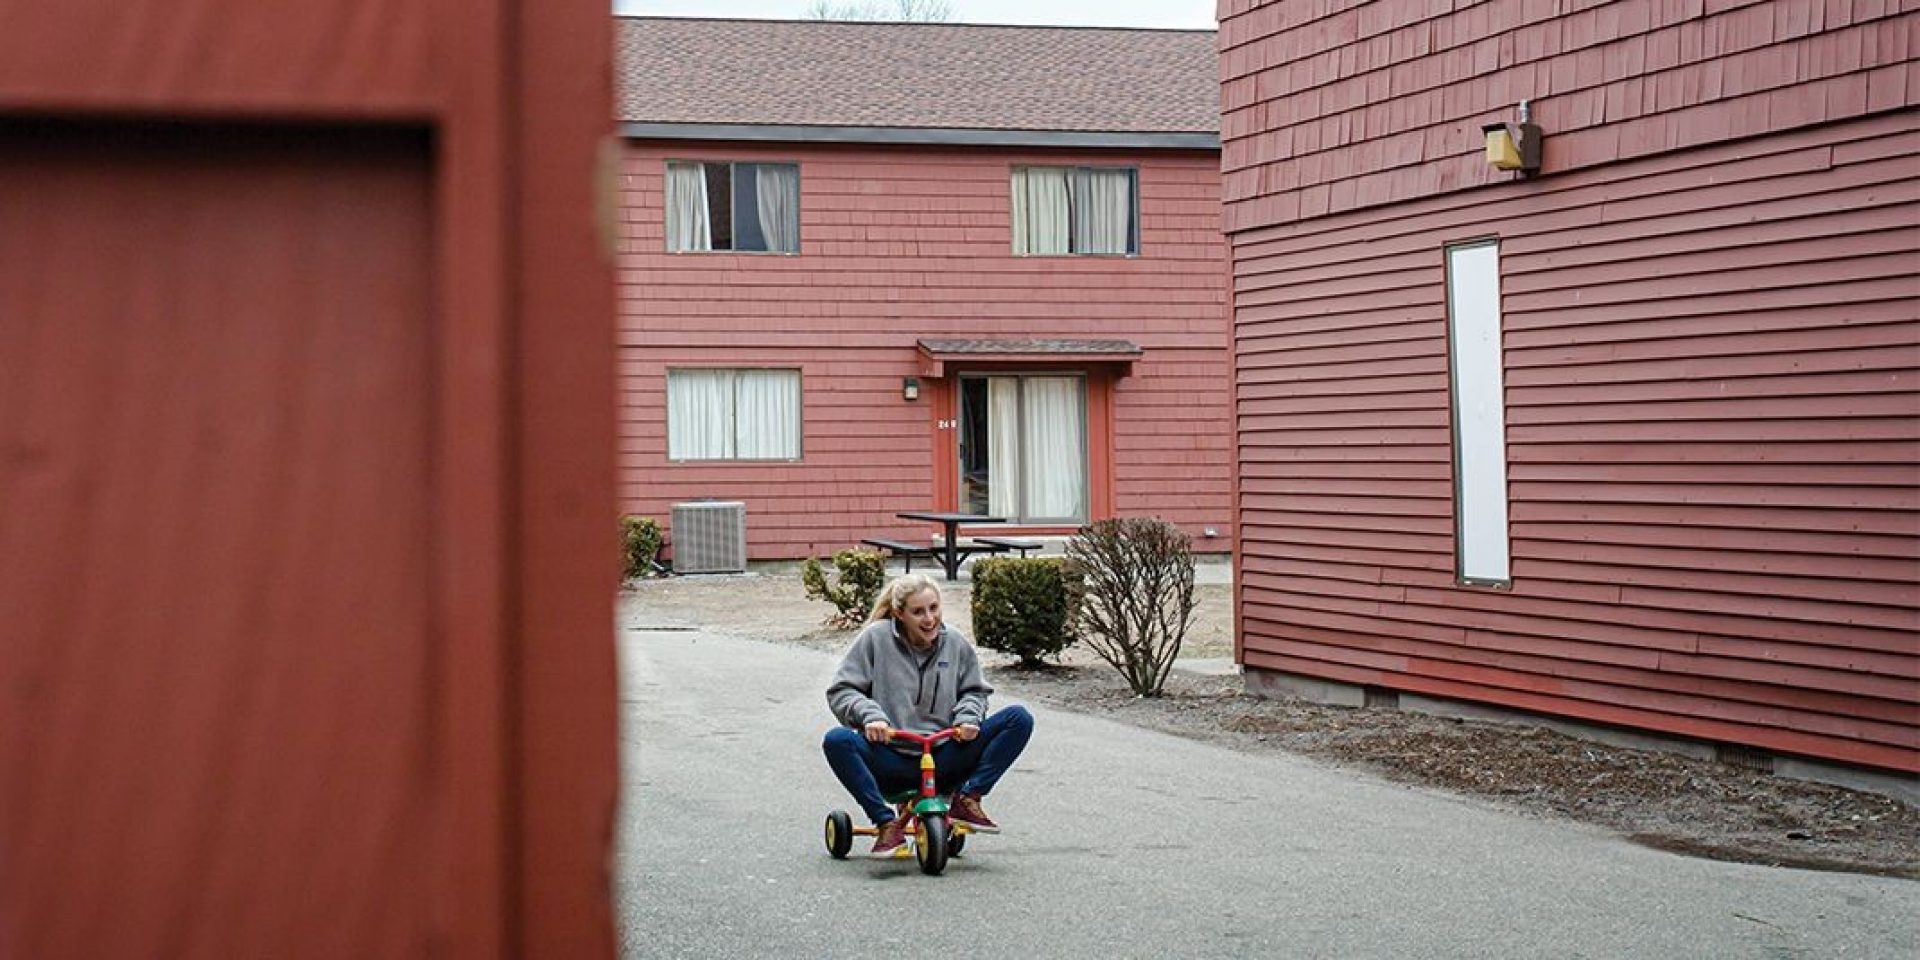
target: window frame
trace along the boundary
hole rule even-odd
[[[965,465],[961,459],[961,446],[965,436],[965,411],[964,384],[970,380],[985,380],[995,377],[1011,377],[1019,380],[1019,403],[1023,425],[1026,408],[1025,380],[1029,378],[1072,378],[1079,382],[1081,489],[1082,516],[1078,518],[1011,516],[1005,518],[1010,525],[1033,527],[1079,526],[1090,522],[1094,512],[1094,482],[1091,453],[1093,420],[1092,385],[1091,371],[1077,367],[1060,369],[964,370],[955,373],[953,387],[953,442],[951,452],[955,473],[955,513],[969,513],[965,497]],[[1017,497],[1024,512],[1026,496],[1026,476],[1017,479]],[[973,516],[996,516],[990,512]]]
[[[1458,586],[1502,590],[1512,589],[1512,523],[1506,416],[1503,288],[1500,261],[1500,238],[1494,235],[1446,243],[1442,249],[1448,353],[1448,388],[1453,498],[1455,581]],[[1477,473],[1474,478],[1467,477],[1466,429],[1473,424],[1463,413],[1462,395],[1463,357],[1457,295],[1461,290],[1455,270],[1455,253],[1485,249],[1493,251],[1492,296],[1494,333],[1492,374],[1498,378],[1498,446],[1500,458],[1498,485],[1489,485],[1487,478]],[[1482,504],[1485,496],[1497,491],[1500,517],[1495,545],[1499,548],[1500,576],[1485,576],[1479,569],[1469,572],[1469,537],[1476,543],[1495,531],[1475,525],[1475,514],[1491,504]],[[1484,376],[1469,380],[1484,385]],[[1491,517],[1479,517],[1483,523]]]
[[[803,462],[805,455],[805,376],[803,367],[778,365],[750,366],[705,366],[677,365],[668,367],[664,376],[663,433],[667,463],[672,464],[735,464],[744,465],[793,464]],[[795,452],[793,457],[738,457],[739,406],[738,377],[733,380],[734,388],[729,399],[730,442],[736,455],[728,457],[676,457],[672,455],[672,378],[675,373],[713,373],[718,372],[738,373],[747,372],[792,372],[795,377],[797,397],[794,416]]]
[[[801,217],[804,201],[804,178],[801,171],[802,163],[797,160],[710,160],[687,158],[670,158],[665,161],[665,170],[677,165],[699,164],[703,168],[714,165],[727,165],[730,193],[737,178],[736,168],[741,165],[760,166],[792,166],[795,171],[795,247],[791,250],[745,250],[734,248],[699,250],[672,248],[670,230],[665,227],[670,203],[666,194],[671,188],[671,178],[663,176],[662,187],[662,201],[663,245],[669,255],[697,255],[799,256],[804,244],[804,224]],[[738,236],[737,222],[729,222],[729,237]],[[729,206],[730,215],[736,214],[737,210],[730,197]],[[708,217],[712,217],[712,203],[709,197]]]
[[[1016,257],[1074,257],[1131,259],[1141,257],[1143,244],[1141,224],[1142,220],[1140,204],[1141,169],[1138,164],[1095,165],[1090,164],[1009,163],[1007,182],[1009,187],[1009,252]],[[1129,251],[1122,253],[1103,253],[1066,251],[1056,253],[1014,252],[1015,238],[1012,234],[1011,197],[1013,172],[1025,169],[1057,169],[1070,171],[1127,172],[1130,176],[1130,200]],[[1071,244],[1071,230],[1069,230],[1069,244]]]

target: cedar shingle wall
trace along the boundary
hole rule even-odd
[[[1791,129],[1820,121],[1920,105],[1920,1],[1900,0],[1470,0],[1290,0],[1284,3],[1222,0],[1221,19],[1224,197],[1228,232],[1508,180],[1483,162],[1481,124],[1514,119],[1518,101],[1532,99],[1535,119],[1546,133],[1544,162],[1548,173]]]
[[[1245,659],[1249,665],[1910,770],[1920,768],[1920,176],[1920,112],[1907,112],[1557,176],[1522,190],[1472,191],[1241,233],[1234,237]],[[1498,592],[1455,587],[1443,243],[1492,233],[1501,238],[1513,590]]]
[[[930,528],[894,518],[896,511],[934,506],[934,457],[951,457],[949,431],[936,451],[930,397],[909,404],[901,399],[901,378],[919,373],[915,340],[938,337],[1132,339],[1146,351],[1114,393],[1114,507],[1119,514],[1159,514],[1188,528],[1200,549],[1225,549],[1230,540],[1230,445],[1226,247],[1219,231],[1217,156],[1205,153],[1145,157],[1109,153],[630,144],[624,175],[625,237],[621,259],[621,509],[665,519],[673,502],[702,496],[746,500],[751,554],[755,559],[789,558],[846,548],[873,534],[924,539]],[[803,376],[803,461],[797,464],[678,464],[665,459],[665,370],[679,365],[797,365]],[[664,164],[667,159],[799,161],[801,169],[801,255],[666,254],[664,231]],[[1014,258],[1010,251],[1009,168],[1016,163],[1130,164],[1140,168],[1142,256],[1135,258]],[[1207,525],[1220,529],[1218,541],[1198,540]]]

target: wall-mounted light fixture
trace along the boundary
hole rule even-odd
[[[1529,101],[1522,100],[1519,105],[1519,123],[1494,123],[1483,126],[1487,162],[1501,171],[1518,171],[1524,176],[1537,173],[1541,166],[1541,146],[1542,134],[1540,128],[1531,122]]]
[[[918,399],[920,388],[919,378],[910,376],[903,379],[902,391],[903,399],[910,402]]]

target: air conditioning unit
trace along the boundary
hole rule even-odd
[[[745,572],[747,557],[744,502],[697,501],[673,504],[671,517],[672,567],[676,574]]]

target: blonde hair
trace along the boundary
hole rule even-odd
[[[909,573],[896,578],[887,584],[880,592],[869,617],[869,623],[897,617],[909,599],[924,590],[931,589],[938,594],[940,590],[938,584],[925,574]]]

